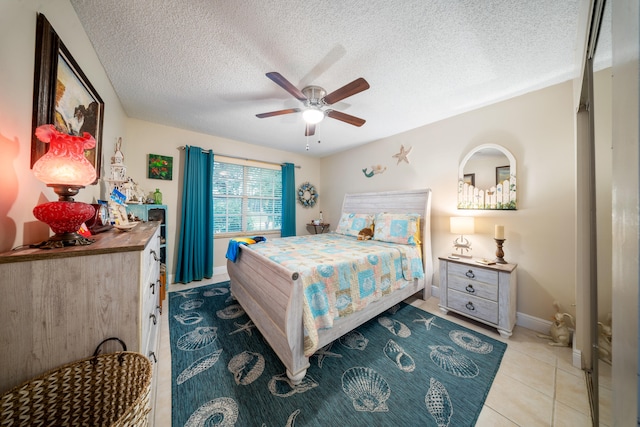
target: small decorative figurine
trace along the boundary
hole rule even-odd
[[[557,346],[569,346],[570,344],[571,335],[568,327],[564,320],[567,316],[573,326],[573,316],[568,313],[561,313],[559,304],[556,300],[553,305],[557,310],[553,317],[553,322],[550,328],[550,335],[538,334],[536,335],[540,338],[548,339],[552,341],[548,345]]]

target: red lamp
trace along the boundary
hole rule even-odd
[[[39,220],[49,225],[55,233],[49,240],[39,245],[43,248],[55,248],[76,245],[87,245],[93,243],[93,240],[85,238],[78,233],[79,227],[96,213],[92,205],[74,201],[73,197],[85,186],[95,181],[96,175],[95,169],[84,155],[84,150],[95,147],[96,141],[87,131],[81,136],[68,135],[57,131],[53,125],[48,124],[37,127],[34,135],[41,141],[50,144],[48,152],[39,159],[33,166],[33,173],[39,180],[50,186],[59,197],[58,201],[45,203],[37,206],[33,209],[34,216]]]

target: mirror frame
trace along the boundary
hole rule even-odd
[[[516,187],[516,161],[512,153],[505,148],[497,144],[487,143],[478,146],[465,155],[461,162],[459,167],[458,190],[458,200],[457,209],[484,210],[517,210]],[[491,191],[494,195],[497,189],[502,195],[500,186],[494,186],[486,190],[478,189],[464,182],[464,168],[473,155],[485,149],[494,149],[499,151],[505,155],[508,159],[510,168],[509,191],[502,198],[502,202],[496,198],[485,194]],[[486,200],[487,196],[490,201],[482,202],[476,202],[470,201],[470,199],[477,200]]]

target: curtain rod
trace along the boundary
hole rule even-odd
[[[259,162],[274,165],[284,166],[284,163],[269,162],[267,161],[252,159],[244,157],[222,154],[218,153],[214,153],[214,156],[217,155],[230,158],[241,160]],[[180,150],[184,150],[186,146],[179,146],[178,149]],[[206,150],[202,149],[202,153],[206,153],[210,150]],[[295,168],[300,168],[302,167],[298,165],[294,165]]]

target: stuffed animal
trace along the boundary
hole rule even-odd
[[[550,335],[537,334],[538,337],[548,339],[552,341],[548,345],[557,346],[569,346],[571,336],[569,328],[565,322],[565,317],[568,317],[573,326],[573,316],[568,313],[561,313],[559,304],[557,301],[553,304],[557,311],[552,318],[553,322],[550,328]]]
[[[372,239],[373,235],[373,231],[371,227],[366,227],[362,229],[361,229],[358,234],[358,240],[368,240]]]

